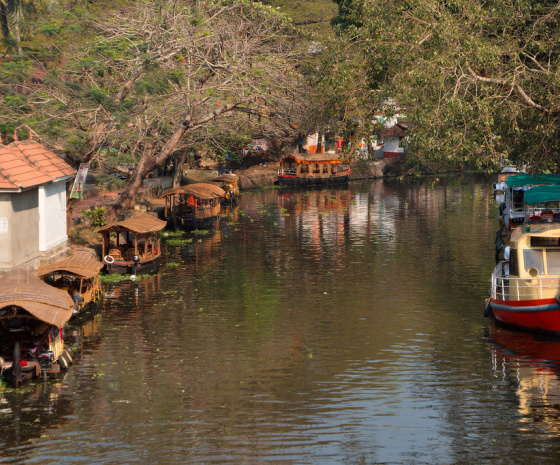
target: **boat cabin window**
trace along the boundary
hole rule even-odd
[[[547,270],[549,275],[560,275],[560,249],[546,249]]]
[[[542,237],[532,236],[530,242],[531,247],[560,247],[559,238],[547,237]]]
[[[526,271],[529,271],[532,267],[538,270],[539,274],[544,274],[543,250],[526,249],[523,251],[524,257],[524,266]]]

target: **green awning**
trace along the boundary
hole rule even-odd
[[[533,187],[525,191],[524,195],[524,199],[525,203],[530,205],[543,202],[557,201],[560,202],[560,185],[544,185]]]
[[[560,175],[552,174],[518,174],[520,175],[510,176],[505,181],[508,187],[512,187],[545,185],[549,185],[556,184],[560,185]]]

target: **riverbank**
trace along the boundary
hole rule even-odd
[[[90,218],[81,212],[90,209],[109,205],[117,198],[118,193],[106,193],[99,195],[96,185],[90,185],[88,189],[89,195],[73,205],[68,245],[73,250],[83,247],[94,247],[101,243],[101,238],[95,231]],[[238,184],[241,191],[268,187],[276,184],[279,165],[278,161],[253,166],[247,169],[233,171],[239,178]],[[155,177],[145,181],[143,189],[139,194],[139,198],[135,210],[141,211],[156,212],[163,207],[163,201],[158,198],[160,192],[172,186],[172,180],[168,177]],[[380,178],[386,176],[386,172],[396,163],[396,159],[370,161],[362,160],[351,165],[352,169],[350,176],[351,180]],[[184,179],[185,183],[208,182],[217,176],[217,170],[189,169],[184,171]]]

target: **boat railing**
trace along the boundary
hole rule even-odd
[[[492,278],[491,297],[497,300],[514,301],[538,299],[555,298],[560,289],[560,277],[538,277],[534,278],[530,277],[526,278],[512,277],[509,276],[509,261],[501,261],[496,266],[492,274]]]
[[[297,172],[295,169],[286,169],[280,168],[278,171],[278,175],[281,176],[296,176]]]

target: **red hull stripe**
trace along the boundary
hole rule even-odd
[[[560,310],[560,306],[556,303],[555,299],[542,299],[518,301],[506,301],[490,299],[490,304],[493,309],[508,312],[526,312],[530,313],[555,311]]]

